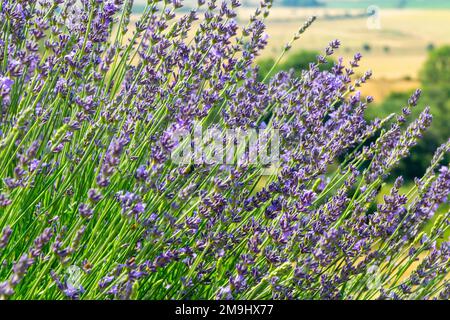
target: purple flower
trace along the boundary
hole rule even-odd
[[[92,209],[87,205],[83,203],[81,203],[78,208],[78,210],[80,214],[83,218],[87,218],[88,219],[92,218],[93,213],[93,209]]]
[[[6,226],[3,230],[1,234],[0,241],[0,249],[4,249],[7,245],[11,236],[12,232],[12,229],[8,226]]]
[[[89,189],[88,194],[89,199],[94,203],[95,203],[99,202],[102,198],[103,197],[100,191],[96,189]]]
[[[110,283],[114,280],[114,276],[107,276],[101,279],[100,280],[98,284],[98,286],[102,289],[103,289],[110,285]]]
[[[0,208],[5,207],[11,204],[13,202],[5,194],[1,193],[0,194]],[[10,180],[5,181],[5,183],[9,186],[11,185]]]
[[[9,96],[12,86],[14,83],[14,81],[7,77],[4,77],[0,76],[0,96],[4,99]]]
[[[137,180],[141,181],[145,181],[148,177],[149,175],[148,171],[147,171],[145,166],[139,166],[139,167],[136,171],[136,172],[135,176]]]
[[[34,262],[34,260],[27,255],[29,254],[23,254],[19,259],[13,266],[13,273],[10,280],[12,285],[15,286],[20,282],[26,273],[29,268]]]

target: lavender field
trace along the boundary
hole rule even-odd
[[[435,148],[425,169],[412,180],[402,161],[414,156],[435,121],[440,119],[427,97],[445,90],[431,78],[397,104],[392,112],[371,117],[374,98],[365,87],[371,81],[372,71],[364,68],[364,55],[355,51],[340,59],[341,40],[333,38],[302,71],[278,69],[299,41],[307,41],[307,34],[317,21],[315,15],[303,20],[277,53],[263,77],[258,62],[268,46],[267,24],[273,1],[263,0],[242,24],[237,18],[238,0],[224,2],[200,0],[188,11],[179,0],[152,0],[135,3],[129,0],[15,0],[0,0],[0,300],[176,300],[273,299],[288,300],[370,300],[375,299],[448,300],[450,296],[450,194],[449,136]]]

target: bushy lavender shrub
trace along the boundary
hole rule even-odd
[[[150,0],[133,28],[129,30],[133,0],[13,0],[0,1],[1,38],[0,43],[0,297],[6,299],[267,299],[448,299],[450,292],[449,275],[448,209],[435,214],[442,203],[447,202],[450,189],[450,170],[440,161],[450,146],[449,142],[438,149],[426,174],[405,194],[399,176],[388,195],[377,204],[377,196],[392,168],[408,153],[432,121],[428,108],[407,127],[404,120],[418,103],[418,90],[399,114],[367,123],[363,113],[373,98],[363,98],[357,90],[372,75],[354,76],[362,55],[357,54],[347,66],[340,58],[330,72],[320,71],[320,65],[341,45],[335,40],[300,77],[282,71],[265,82],[258,82],[254,59],[267,43],[264,21],[272,2],[264,0],[243,29],[234,20],[237,1],[225,3],[198,1],[198,9],[184,14],[174,14],[181,2]],[[170,137],[176,129],[192,130],[194,123],[221,128],[273,128],[281,133],[279,169],[266,176],[264,166],[248,161],[245,155],[232,165],[199,163],[175,164],[170,156],[178,146]],[[284,54],[312,23],[309,19],[285,48]]]

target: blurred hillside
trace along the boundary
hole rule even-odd
[[[294,7],[316,7],[329,8],[360,9],[364,9],[374,5],[383,8],[427,8],[431,9],[450,8],[450,0],[274,0],[274,6],[277,7],[281,6]],[[147,0],[135,0],[134,12],[137,13],[141,12],[144,6],[147,2]],[[255,7],[259,2],[259,0],[241,0],[243,6]],[[196,6],[197,0],[184,0],[183,3],[186,7],[192,7]]]
[[[366,8],[372,5],[380,6],[378,7],[382,8],[450,8],[450,1],[446,0],[322,0],[326,7],[335,8]]]

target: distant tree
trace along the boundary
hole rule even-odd
[[[433,124],[431,130],[436,139],[436,143],[440,144],[450,137],[450,51],[450,46],[447,45],[436,49],[430,52],[427,60],[425,63],[420,75],[420,79],[422,83],[422,87],[424,92],[424,103],[431,106],[431,110],[434,117]]]
[[[282,0],[281,4],[284,6],[299,7],[316,7],[325,5],[320,1],[316,0]]]
[[[366,43],[364,44],[363,45],[363,50],[367,52],[371,51],[372,48],[371,48],[370,44]]]
[[[422,71],[420,77],[423,84],[431,87],[437,85],[450,84],[450,46],[447,45],[431,51]]]
[[[399,8],[403,8],[407,6],[408,1],[406,0],[399,0],[397,7]]]

